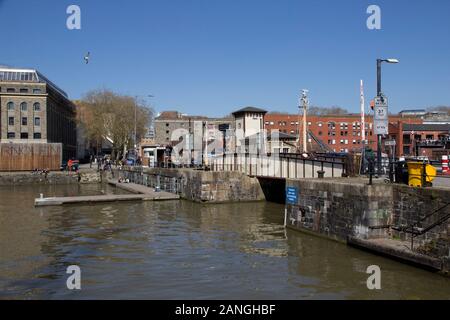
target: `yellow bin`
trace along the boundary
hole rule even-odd
[[[409,181],[409,186],[416,187],[423,187],[422,182],[423,170],[424,164],[420,162],[409,162],[407,163],[408,167]],[[426,171],[426,178],[425,180],[427,184],[431,184],[434,179],[436,178],[437,172],[436,168],[434,166],[427,164],[425,169]]]

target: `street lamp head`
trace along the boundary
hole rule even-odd
[[[399,60],[397,59],[386,59],[385,61],[389,63],[391,63],[395,64],[399,63]]]

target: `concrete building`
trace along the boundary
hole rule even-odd
[[[234,112],[233,113],[236,131],[236,137],[239,139],[243,138],[247,138],[256,134],[260,134],[264,130],[265,126],[264,118],[267,113],[265,110],[253,107],[247,107]]]
[[[212,132],[215,130],[224,131],[221,129],[232,129],[234,126],[234,122],[232,118],[210,118],[203,116],[189,116],[176,111],[165,111],[155,118],[154,127],[154,143],[161,146],[172,145],[178,142],[178,140],[174,138],[174,133],[177,129],[181,129],[191,135],[202,129],[202,124],[205,123],[207,127],[208,132]],[[202,132],[200,135],[203,136]]]
[[[0,143],[61,143],[63,147],[62,159],[66,159],[76,156],[77,140],[75,117],[75,106],[68,98],[67,94],[35,69],[18,69],[0,66]]]

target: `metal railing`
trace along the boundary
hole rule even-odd
[[[393,226],[392,229],[397,231],[406,233],[411,234],[411,252],[414,248],[414,239],[427,233],[446,222],[450,219],[450,211],[444,215],[437,218],[437,220],[425,227],[420,227],[424,222],[440,213],[450,205],[450,203],[446,203],[446,204],[430,213],[425,216],[415,223],[410,225],[406,227],[397,227]]]
[[[321,176],[335,178],[347,175],[347,163],[344,158],[335,158],[331,157],[326,160],[318,158],[305,158],[300,154],[281,153],[277,154],[265,154],[263,155],[246,153],[248,154],[230,154],[222,155],[212,159],[210,168],[214,171],[236,171],[244,173],[250,176],[299,179],[300,178],[317,178]]]
[[[133,171],[124,169],[116,171],[118,177],[121,177],[125,179],[128,179],[130,183],[138,184],[164,191],[176,194],[183,194],[183,185],[181,177],[168,176],[159,174],[148,173],[144,172],[142,168],[134,167]]]

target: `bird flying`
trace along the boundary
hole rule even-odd
[[[88,52],[84,57],[85,63],[88,64],[89,62],[90,56],[90,52]]]

